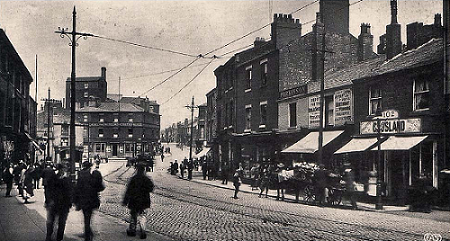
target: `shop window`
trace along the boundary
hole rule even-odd
[[[268,67],[267,60],[263,60],[262,62],[261,60],[261,85],[262,87],[266,86],[267,82],[267,77]]]
[[[328,126],[333,126],[334,124],[334,96],[326,96],[325,99],[325,125]]]
[[[95,146],[95,151],[98,152],[105,152],[106,148],[106,144],[104,143],[96,143]]]
[[[134,152],[134,144],[132,143],[126,143],[125,146],[125,152]]]
[[[296,103],[290,103],[289,106],[289,126],[292,127],[296,127],[297,125],[297,110]]]
[[[425,110],[429,109],[430,105],[430,95],[429,82],[426,80],[415,80],[413,86],[414,90],[413,95],[414,95],[413,100],[413,106],[414,110]]]
[[[380,111],[381,111],[382,105],[382,96],[381,89],[377,88],[370,88],[369,95],[369,114],[371,115],[375,115],[377,114],[377,110]]]
[[[251,129],[251,105],[247,106],[246,105],[245,112],[245,131],[250,131]]]
[[[245,87],[246,91],[251,89],[251,85],[252,73],[252,67],[250,66],[245,69]]]
[[[263,102],[261,102],[260,105],[260,126],[258,127],[262,128],[265,128],[267,123],[267,101]]]

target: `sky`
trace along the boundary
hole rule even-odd
[[[233,54],[228,54],[218,59],[196,58],[218,48],[271,22],[275,13],[288,14],[307,5],[309,6],[293,14],[302,24],[314,20],[320,4],[304,0],[210,0],[204,1],[188,0],[106,1],[96,0],[84,1],[48,0],[44,1],[12,0],[0,0],[0,27],[4,30],[25,64],[32,76],[36,80],[36,55],[37,57],[38,102],[47,97],[48,88],[51,88],[51,98],[58,99],[65,97],[65,83],[71,72],[71,51],[68,38],[62,38],[55,32],[58,27],[72,29],[72,12],[75,5],[77,13],[77,32],[91,33],[105,38],[80,38],[76,50],[76,77],[91,76],[100,76],[102,66],[107,68],[108,93],[115,94],[120,93],[126,96],[145,96],[161,104],[161,129],[190,116],[190,111],[183,106],[189,105],[193,96],[196,105],[206,103],[206,94],[216,86],[213,70],[227,61]],[[350,0],[350,20],[350,32],[355,36],[359,35],[361,23],[370,23],[374,41],[374,49],[378,43],[379,37],[385,32],[385,27],[390,21],[390,0]],[[433,23],[435,13],[442,13],[442,1],[420,0],[398,0],[398,20],[402,27],[403,43],[406,43],[406,25],[413,22]],[[222,55],[252,44],[256,37],[270,38],[270,26],[205,56]],[[311,31],[312,23],[302,25],[302,35]],[[36,81],[30,86],[30,95],[34,98]],[[181,68],[193,63],[175,75]],[[171,50],[178,53],[163,51],[157,49]]]

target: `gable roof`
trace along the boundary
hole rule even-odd
[[[327,89],[352,84],[352,81],[365,79],[370,77],[379,76],[385,74],[419,67],[429,65],[443,60],[443,41],[440,39],[432,39],[426,43],[417,48],[409,50],[398,55],[393,58],[386,61],[385,59],[385,55],[381,55],[376,58],[357,64],[351,66],[337,71],[329,72],[325,73],[325,88]]]

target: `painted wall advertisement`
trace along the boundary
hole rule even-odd
[[[345,123],[352,122],[352,93],[351,89],[345,89],[337,91],[336,91],[334,96],[335,108],[335,125],[344,125]]]
[[[340,126],[353,121],[352,116],[352,93],[351,89],[342,89],[344,90],[339,90],[334,93],[333,104],[333,110],[332,112],[334,116],[334,126]],[[308,111],[309,115],[309,127],[318,127],[320,122],[320,95],[310,96],[309,101]]]
[[[308,114],[309,112],[309,127],[319,127],[320,119],[320,96],[318,95],[314,96],[311,96],[309,99]]]

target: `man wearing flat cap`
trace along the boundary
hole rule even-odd
[[[99,193],[105,189],[102,176],[100,172],[96,170],[91,171],[92,164],[88,161],[82,162],[82,169],[79,173],[79,176],[75,190],[74,203],[77,210],[82,210],[84,218],[85,223],[84,232],[85,240],[92,240],[93,234],[91,227],[91,221],[92,215],[94,210],[99,208],[100,204]]]

